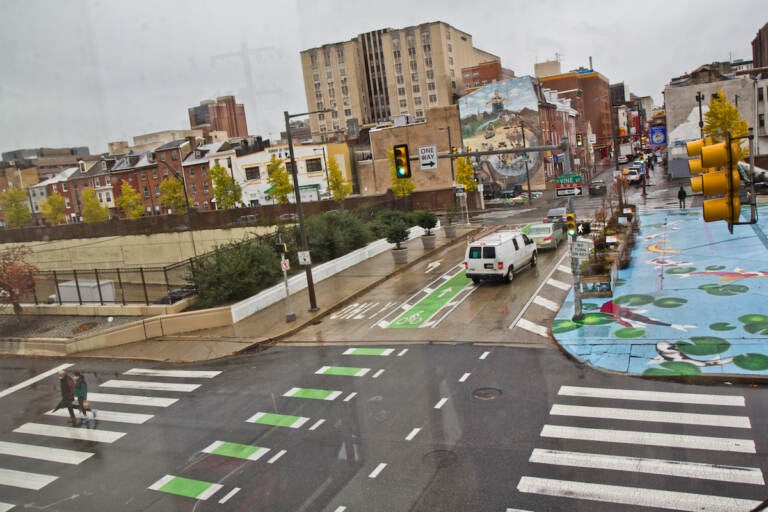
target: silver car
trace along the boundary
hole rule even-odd
[[[558,224],[552,223],[538,223],[530,226],[527,233],[528,237],[534,240],[538,249],[543,249],[547,248],[556,249],[563,238],[563,233]]]

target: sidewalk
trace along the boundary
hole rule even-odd
[[[570,320],[574,312],[572,289],[551,327],[553,335],[560,346],[578,360],[600,369],[640,376],[716,376],[723,377],[768,376],[768,263],[768,204],[758,206],[758,224],[734,226],[734,235],[729,234],[725,222],[705,223],[702,218],[700,196],[694,196],[691,207],[679,210],[667,203],[678,204],[667,197],[661,201],[668,209],[640,208],[640,228],[630,267],[619,271],[617,287],[611,299],[583,299],[584,320],[577,322]]]
[[[415,238],[404,244],[409,249],[408,264],[396,266],[389,250],[315,284],[315,295],[319,311],[309,312],[309,292],[305,289],[291,295],[291,310],[297,318],[292,322],[286,322],[287,312],[285,299],[264,309],[231,326],[192,332],[182,336],[165,337],[87,352],[77,353],[78,357],[123,358],[178,362],[188,362],[220,358],[263,345],[273,343],[281,337],[292,334],[313,323],[318,322],[342,305],[415,264],[437,253],[444,248],[459,243],[464,243],[467,235],[479,228],[459,225],[456,238],[449,239],[444,236],[442,229],[436,230],[436,248],[427,252],[423,249],[421,240]]]

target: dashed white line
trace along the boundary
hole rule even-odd
[[[320,419],[312,425],[309,429],[310,430],[315,430],[326,421],[324,419]]]
[[[219,500],[220,505],[225,503],[238,492],[242,489],[238,487],[236,487],[232,489],[232,490]]]
[[[490,353],[489,351],[485,351],[485,353],[484,351],[480,357],[479,355],[479,359],[482,360],[486,359],[487,357]]]
[[[533,333],[544,337],[548,337],[548,329],[545,327],[534,323],[522,317],[517,323],[510,326],[510,328],[519,327]]]
[[[560,304],[540,296],[536,296],[533,302],[536,304],[546,308],[553,312],[557,312],[560,308]]]
[[[408,352],[408,350],[407,348],[402,350],[397,354],[397,357],[401,357]]]
[[[383,369],[381,369],[372,375],[372,378],[376,379],[377,378],[386,371]]]
[[[344,402],[348,402],[357,395],[357,392],[351,392],[344,400]]]
[[[377,467],[369,474],[369,478],[375,478],[384,470],[387,465],[386,463],[381,463],[377,465]]]
[[[420,432],[421,428],[417,428],[414,428],[405,438],[406,441],[410,441],[414,439],[416,435]]]
[[[546,285],[547,284],[566,291],[571,289],[572,285],[552,278],[546,281]]]
[[[275,462],[280,458],[286,453],[286,450],[281,450],[266,462],[270,463],[268,464],[272,464]]]
[[[340,506],[333,512],[344,512],[346,511],[346,507],[344,506]]]
[[[468,379],[471,374],[472,373],[464,373],[460,379],[459,378],[459,382],[464,382]]]
[[[566,273],[571,274],[572,274],[572,270],[571,267],[564,265],[558,265],[557,268],[559,270]]]
[[[442,398],[441,400],[437,402],[437,403],[434,407],[435,409],[439,409],[446,403],[448,399],[446,398]]]

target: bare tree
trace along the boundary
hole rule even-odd
[[[17,246],[0,252],[0,303],[11,304],[18,322],[21,323],[22,317],[22,312],[21,300],[23,295],[34,289],[34,279],[33,274],[38,271],[36,267],[26,262],[25,257],[32,251],[24,246]]]

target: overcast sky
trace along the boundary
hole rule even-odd
[[[625,82],[633,93],[663,102],[661,91],[669,79],[714,61],[752,57],[750,41],[768,20],[767,0],[632,1],[486,0],[479,2],[452,0],[64,0],[0,0],[0,151],[40,147],[88,146],[93,154],[106,151],[107,141],[132,140],[132,136],[168,129],[189,129],[187,109],[205,99],[233,93],[245,105],[249,133],[275,139],[284,128],[283,111],[298,113],[307,111],[301,74],[299,50],[351,39],[358,34],[385,27],[399,28],[441,20],[473,36],[474,47],[499,55],[503,66],[519,75],[532,75],[535,62],[560,58],[563,72],[590,64],[612,82]],[[239,54],[245,49],[250,53],[250,72]]]

